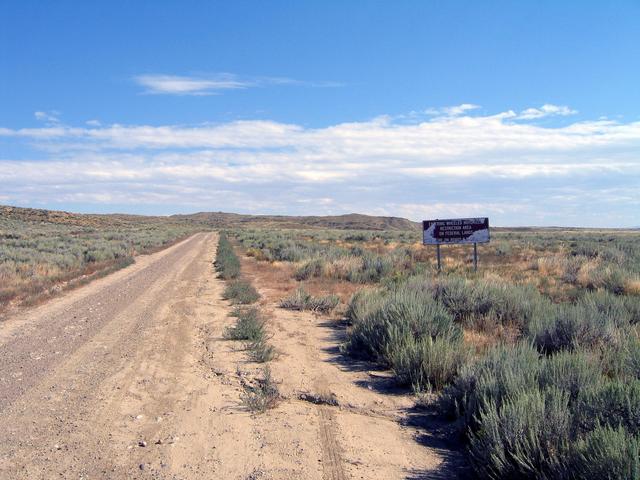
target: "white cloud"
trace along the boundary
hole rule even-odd
[[[310,82],[281,77],[248,77],[244,78],[234,74],[226,73],[207,75],[183,75],[149,74],[137,75],[133,77],[134,82],[145,88],[145,94],[193,95],[198,96],[216,95],[228,90],[235,90],[272,85],[277,86],[286,85],[325,88],[344,86],[338,82]]]
[[[438,108],[430,108],[425,110],[424,113],[428,115],[443,116],[448,116],[453,117],[461,115],[473,110],[480,108],[480,106],[475,104],[467,103],[463,103],[463,104]],[[417,112],[413,111],[415,112],[411,112],[414,117]]]
[[[145,93],[156,94],[191,95],[212,95],[224,90],[242,89],[251,86],[251,83],[238,80],[235,76],[227,74],[222,74],[208,78],[172,75],[152,74],[140,75],[133,77],[135,82],[146,88]]]
[[[44,122],[48,125],[55,125],[60,123],[59,116],[60,116],[60,112],[54,110],[48,112],[42,111],[38,111],[34,112],[34,115],[37,120]]]
[[[522,111],[516,118],[522,120],[526,120],[537,119],[550,116],[567,116],[577,114],[578,112],[566,106],[559,106],[551,104],[545,104],[538,108],[528,108]]]
[[[558,128],[528,122],[510,111],[487,115],[471,115],[471,104],[462,104],[439,116],[399,124],[390,116],[380,116],[369,121],[341,123],[319,129],[271,121],[245,121],[187,126],[177,125],[98,125],[79,127],[56,124],[30,129],[0,128],[0,137],[25,149],[20,160],[0,157],[0,182],[3,196],[11,202],[24,204],[53,201],[109,203],[138,205],[137,198],[149,204],[173,205],[175,209],[224,210],[262,213],[343,213],[355,211],[414,217],[491,213],[504,223],[585,223],[584,214],[594,219],[592,224],[627,217],[632,224],[640,224],[637,206],[640,201],[640,122],[625,123],[608,120],[578,121]],[[560,215],[580,219],[561,221]]]

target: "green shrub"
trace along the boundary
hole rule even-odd
[[[635,309],[640,309],[640,302],[632,302],[632,298],[615,295],[607,291],[601,290],[600,291],[588,292],[576,303],[594,314],[599,315],[605,318],[618,328],[623,328],[637,322],[636,316],[639,312]]]
[[[225,234],[220,234],[216,255],[216,259],[214,263],[216,270],[220,275],[220,277],[226,280],[234,279],[238,277],[240,273],[240,260],[236,255],[230,242]]]
[[[595,480],[612,480],[616,479],[635,480],[640,480],[640,442],[637,436],[632,435],[620,426],[616,428],[609,426],[597,426],[593,431],[588,433],[583,440],[578,441],[574,452],[571,458],[571,477],[576,479]]]
[[[301,286],[294,293],[280,301],[279,306],[282,308],[302,311],[305,310],[309,310],[322,313],[327,313],[333,310],[339,303],[339,297],[335,295],[331,295],[315,297],[306,292]]]
[[[579,346],[589,348],[615,340],[616,334],[616,329],[612,320],[597,310],[582,304],[577,305],[560,305],[555,308],[551,316],[544,318],[538,318],[529,325],[529,335],[540,350],[546,353],[551,353],[562,350],[574,349]]]
[[[368,316],[380,309],[384,300],[384,294],[381,290],[363,288],[355,293],[348,304],[345,316],[348,321],[353,324],[363,321]]]
[[[536,390],[530,391],[519,391],[508,397],[499,405],[494,402],[487,403],[479,413],[479,429],[471,434],[469,450],[474,468],[481,478],[516,479],[559,478],[565,469],[566,456],[569,450],[569,439],[571,424],[571,414],[568,407],[568,394],[557,389],[552,389],[544,393]]]
[[[640,380],[626,381],[615,380],[602,384],[596,384],[587,389],[583,390],[578,398],[575,409],[576,413],[576,428],[581,432],[589,432],[599,425],[607,425],[613,427],[621,425],[629,432],[635,435],[640,434]]]
[[[412,338],[416,340],[426,337],[444,337],[454,340],[461,338],[462,333],[460,327],[454,324],[453,319],[443,306],[430,297],[405,285],[402,285],[392,291],[385,293],[378,308],[371,309],[362,319],[355,322],[349,331],[347,341],[344,347],[347,351],[356,356],[368,357],[389,365],[391,349],[406,338]]]
[[[454,379],[460,368],[465,362],[467,358],[467,351],[463,346],[461,341],[448,338],[427,336],[417,340],[410,335],[402,341],[389,347],[388,352],[389,362],[398,382],[405,385],[412,385],[415,391],[432,390],[440,390]]]
[[[223,298],[230,301],[234,304],[250,304],[256,302],[260,297],[260,296],[256,289],[247,281],[239,279],[228,282],[223,294]]]
[[[615,378],[628,379],[640,379],[640,338],[636,332],[626,329],[615,342],[611,342],[603,346],[602,353],[602,369],[608,375]]]
[[[393,262],[390,258],[371,254],[365,251],[362,256],[362,265],[358,268],[349,271],[346,278],[349,282],[358,283],[377,283],[384,277],[390,274],[393,270],[394,266]]]
[[[260,363],[264,363],[269,361],[276,357],[276,353],[275,348],[271,345],[268,342],[265,335],[262,335],[261,337],[251,341],[247,344],[247,348],[249,352],[249,356],[252,361]]]
[[[558,388],[567,393],[572,402],[577,398],[579,394],[585,390],[601,383],[603,379],[600,366],[597,360],[591,355],[583,351],[575,352],[560,352],[542,360],[538,379],[540,389],[544,390],[552,388]]]
[[[321,259],[315,259],[307,262],[297,269],[294,274],[294,278],[299,281],[306,280],[310,278],[318,277],[322,276],[325,261]]]
[[[264,338],[265,334],[265,321],[262,317],[258,309],[254,307],[237,309],[231,314],[237,317],[237,320],[234,326],[227,328],[224,333],[224,337],[233,340],[242,340],[255,341]]]
[[[461,368],[458,376],[451,385],[446,388],[440,399],[440,406],[446,414],[462,418],[462,427],[464,431],[477,429],[479,416],[490,404],[499,410],[505,399],[524,391],[532,391],[537,390],[541,366],[540,355],[529,343],[521,342],[514,345],[499,345],[488,351],[486,355],[474,363],[467,364]]]
[[[524,331],[535,318],[545,315],[551,308],[550,302],[540,295],[533,287],[512,285],[491,281],[484,280],[470,281],[460,277],[452,276],[436,279],[418,276],[408,282],[409,287],[430,295],[444,305],[457,322],[468,326],[482,329],[483,325],[492,324],[503,324],[515,326]]]
[[[294,293],[282,299],[279,304],[280,308],[295,310],[305,310],[309,303],[312,296],[303,288],[299,287]]]

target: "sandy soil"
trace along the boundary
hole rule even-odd
[[[270,329],[280,356],[270,364],[283,398],[276,408],[258,416],[247,411],[241,400],[243,382],[260,375],[261,366],[248,362],[241,343],[224,340],[221,332],[233,322],[228,304],[220,299],[224,283],[215,278],[211,263],[215,256],[216,234],[198,234],[166,250],[136,259],[136,264],[0,323],[0,479],[48,479],[52,478],[271,479],[450,478],[460,461],[438,434],[438,424],[421,412],[412,412],[410,396],[393,390],[386,374],[343,359],[337,349],[342,333],[339,323],[326,318],[276,308],[267,287],[258,284],[264,295],[263,309],[271,314]],[[318,405],[303,399],[306,393],[336,399],[337,405]]]

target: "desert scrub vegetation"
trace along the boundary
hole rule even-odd
[[[602,364],[596,353],[587,351],[561,352],[548,356],[541,355],[532,345],[523,342],[510,346],[496,346],[485,357],[462,368],[458,377],[444,392],[441,398],[441,407],[460,422],[461,429],[468,441],[470,456],[476,473],[483,478],[557,478],[562,479],[637,478],[640,393],[640,379],[621,381],[603,374]],[[584,456],[588,453],[598,459],[598,466]],[[601,442],[606,438],[612,441],[605,447]],[[611,472],[602,478],[602,472]]]
[[[277,385],[272,377],[270,368],[267,365],[262,372],[262,377],[258,377],[252,382],[243,382],[243,392],[241,399],[244,405],[251,411],[257,413],[263,413],[267,410],[276,407],[280,397]]]
[[[223,296],[224,300],[229,300],[232,304],[241,305],[246,305],[254,303],[261,297],[252,284],[247,280],[239,278],[241,266],[240,261],[234,250],[233,246],[226,235],[222,232],[219,237],[214,265],[216,270],[221,278],[227,281]]]
[[[220,277],[226,280],[234,279],[238,277],[240,273],[240,261],[233,249],[233,247],[225,233],[220,233],[216,255],[216,259],[214,263],[217,272],[219,273]]]
[[[214,263],[216,270],[220,273],[220,277],[226,279],[226,286],[223,292],[223,298],[229,301],[236,306],[229,316],[236,317],[236,323],[222,332],[225,339],[244,341],[250,360],[257,363],[265,363],[275,358],[276,354],[275,348],[268,342],[269,336],[267,332],[266,321],[260,309],[256,306],[246,306],[258,302],[260,295],[248,280],[240,278],[241,270],[240,260],[235,253],[233,246],[226,235],[220,234],[216,259]]]
[[[62,223],[55,217],[39,216],[32,218],[28,216],[15,216],[4,213],[0,217],[0,308],[10,302],[29,303],[63,288],[75,285],[80,278],[87,278],[112,271],[130,264],[136,254],[149,253],[167,246],[197,231],[195,227],[186,223],[173,222],[169,219],[146,217],[88,216],[76,215]]]
[[[223,293],[223,298],[230,301],[233,304],[248,305],[256,302],[261,297],[257,291],[249,281],[242,279],[236,279],[228,282]]]
[[[230,315],[237,318],[235,325],[227,328],[224,332],[224,338],[231,340],[241,340],[246,342],[245,345],[251,360],[258,363],[262,363],[267,362],[275,358],[275,348],[268,343],[268,336],[266,328],[266,321],[263,317],[259,309],[255,307],[245,307],[243,308],[236,308]]]
[[[638,478],[640,409],[640,231],[557,229],[496,229],[491,244],[480,247],[480,272],[472,272],[468,247],[446,246],[444,274],[435,273],[433,250],[421,246],[416,232],[363,232],[295,230],[274,232],[255,230],[233,233],[246,253],[259,261],[285,263],[298,286],[282,303],[288,308],[303,309],[311,300],[306,284],[316,292],[327,285],[356,291],[346,307],[347,332],[342,351],[347,355],[367,359],[391,370],[399,384],[434,393],[438,410],[457,424],[477,478],[585,479],[608,478]]]
[[[411,385],[417,391],[427,390],[440,392],[438,405],[442,413],[457,421],[476,474],[481,478],[599,478],[583,456],[605,438],[616,439],[616,445],[598,452],[598,456],[611,472],[631,471],[638,459],[624,457],[628,451],[635,451],[640,433],[640,346],[637,311],[640,297],[615,294],[606,289],[586,290],[574,301],[557,304],[529,285],[508,285],[492,279],[463,278],[455,275],[435,277],[421,274],[402,281],[359,291],[351,299],[346,315],[350,324],[343,350],[350,355],[368,358],[392,369],[399,384]],[[472,350],[463,340],[462,330],[494,332],[501,328],[512,333],[486,352]]]
[[[425,294],[412,283],[408,282],[387,290],[370,290],[357,293],[352,299],[348,308],[347,317],[351,323],[347,341],[343,346],[344,351],[356,357],[367,358],[389,367],[393,370],[399,383],[412,385],[417,390],[436,388],[440,389],[453,379],[467,355],[462,340],[462,329],[454,322],[454,318],[442,304]]]
[[[491,243],[480,247],[481,265],[491,266],[484,270],[485,274],[493,274],[518,285],[527,283],[555,301],[573,300],[576,293],[582,290],[606,290],[615,294],[640,295],[640,254],[637,246],[640,241],[640,231],[627,230],[535,229],[494,229]],[[338,230],[281,230],[248,229],[231,231],[248,255],[262,261],[292,263],[295,267],[294,277],[300,281],[320,277],[362,284],[373,284],[426,271],[433,271],[435,259],[432,249],[421,247],[419,231],[391,231],[381,232]],[[468,246],[447,246],[443,253],[447,271],[470,277],[472,264]]]
[[[224,338],[232,340],[242,340],[253,341],[264,337],[265,333],[265,321],[259,309],[255,307],[236,307],[230,315],[237,318],[235,325],[226,329],[224,333]]]
[[[281,308],[301,311],[308,310],[321,313],[329,313],[339,304],[339,297],[335,295],[317,296],[313,296],[300,287],[295,292],[281,300],[279,304]]]

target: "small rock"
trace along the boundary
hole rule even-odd
[[[138,446],[142,447],[146,447],[147,446],[147,442],[143,440],[142,440],[138,442]]]
[[[144,470],[145,468],[145,464],[140,464],[139,467],[140,470]]]
[[[155,443],[157,445],[161,445],[163,444],[163,440],[162,439],[158,439]]]

